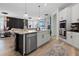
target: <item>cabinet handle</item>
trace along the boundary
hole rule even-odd
[[[42,38],[44,38],[44,35],[42,35]]]
[[[72,39],[72,36],[71,37]]]
[[[79,21],[79,19],[76,20]]]

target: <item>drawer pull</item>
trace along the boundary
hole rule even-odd
[[[71,37],[72,39],[72,36]]]
[[[44,38],[44,35],[42,35],[42,38]]]

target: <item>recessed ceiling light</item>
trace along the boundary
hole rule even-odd
[[[9,13],[5,12],[1,12],[1,13],[6,15],[7,14]]]
[[[47,5],[47,3],[44,3],[45,8]]]
[[[45,16],[48,16],[48,14],[45,14]]]

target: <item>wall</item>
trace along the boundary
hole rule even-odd
[[[38,20],[28,20],[28,28],[30,28],[29,26],[31,25],[31,29],[32,28],[37,28],[37,26]]]
[[[59,14],[58,9],[54,11],[55,12],[51,14],[51,26],[52,34],[52,38],[54,38],[58,39],[59,35],[59,16],[58,12]]]
[[[53,17],[52,21],[51,25],[52,23],[52,28],[51,26],[52,30],[52,36],[55,37],[56,37],[57,32],[56,29],[57,25],[56,24],[57,15],[56,14],[51,17]]]

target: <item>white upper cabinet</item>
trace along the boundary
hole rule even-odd
[[[71,17],[71,7],[68,7],[64,8],[64,9],[60,11],[59,15],[60,21],[65,20],[69,20]]]
[[[63,12],[61,10],[59,13],[59,21],[62,21],[63,19]]]
[[[61,20],[58,21],[66,20],[66,29],[69,30],[70,30],[71,22],[71,17],[72,15],[71,14],[72,10],[70,9],[72,9],[70,5],[69,7],[67,7],[60,11],[59,15],[59,19]]]
[[[77,5],[72,6],[72,23],[79,22],[79,4],[75,4]]]

